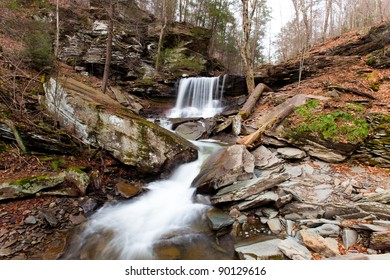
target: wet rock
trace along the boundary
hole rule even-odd
[[[59,222],[53,213],[49,211],[45,210],[41,210],[40,209],[39,214],[50,226],[55,227],[59,224]]]
[[[117,193],[119,193],[122,197],[126,198],[130,198],[135,196],[141,192],[141,189],[137,186],[136,185],[125,182],[118,182],[115,186]]]
[[[89,198],[84,201],[81,202],[80,205],[83,210],[84,214],[87,216],[91,215],[98,206],[98,205],[97,201],[91,198]]]
[[[272,152],[264,146],[259,147],[250,153],[255,157],[255,166],[261,169],[266,169],[274,167],[282,163],[282,161]]]
[[[284,159],[302,159],[306,157],[306,153],[305,152],[301,150],[296,148],[287,147],[285,148],[279,148],[277,149],[277,153]]]
[[[238,255],[241,260],[272,260],[283,259],[284,255],[278,247],[282,239],[273,239],[271,240],[265,241],[249,245],[236,247],[235,249]]]
[[[333,257],[339,255],[337,240],[330,238],[323,238],[318,232],[307,230],[302,230],[299,232],[305,245],[315,252],[316,252],[325,257]]]
[[[69,218],[70,222],[74,225],[78,225],[84,222],[85,221],[85,217],[81,214],[77,215],[70,215]]]
[[[343,230],[342,239],[344,246],[347,250],[352,246],[356,244],[358,237],[358,233],[354,230],[346,228]]]
[[[243,181],[251,179],[253,177],[254,165],[254,158],[245,147],[244,145],[233,145],[209,157],[203,165],[200,172],[192,183],[192,187],[197,187],[197,193],[206,194],[215,193],[215,191],[223,187],[238,181]]]
[[[52,78],[45,84],[46,102],[47,108],[59,122],[61,127],[86,144],[103,148],[109,152],[117,159],[123,163],[135,167],[140,173],[168,173],[179,164],[193,160],[197,158],[197,148],[186,140],[171,132],[141,118],[114,100],[94,89],[70,78],[60,78],[56,80]]]
[[[258,195],[267,190],[268,190],[285,181],[290,177],[286,174],[279,174],[281,175],[272,176],[266,179],[261,178],[257,178],[247,181],[235,184],[219,190],[217,194],[211,197],[211,202],[215,204],[225,202],[229,202],[243,200],[255,195]],[[278,199],[277,195],[273,195],[273,198]]]
[[[187,139],[192,140],[197,140],[203,137],[206,133],[206,128],[204,124],[200,122],[188,122],[186,123],[181,124],[176,128],[175,132],[181,136]]]
[[[279,243],[278,247],[289,259],[296,260],[309,260],[313,257],[312,256],[310,252],[306,247],[299,243],[296,239],[292,238],[287,238]]]
[[[216,208],[213,209],[208,211],[207,214],[207,218],[211,228],[214,230],[219,230],[225,227],[232,225],[234,222],[234,221],[229,215],[225,213],[221,210]]]

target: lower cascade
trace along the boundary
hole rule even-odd
[[[227,76],[225,75],[222,81],[222,85],[220,88],[220,77],[209,77],[187,78],[182,78],[179,82],[177,99],[175,107],[168,113],[168,118],[177,118],[200,117],[206,118],[211,117],[223,111],[222,101],[225,81]]]
[[[207,142],[195,142],[200,151],[198,160],[182,165],[176,169],[169,179],[152,182],[146,187],[149,191],[137,198],[127,202],[122,202],[115,205],[105,206],[92,216],[90,220],[85,226],[81,234],[77,235],[77,240],[71,241],[71,246],[63,258],[68,259],[169,259],[172,253],[181,259],[226,259],[230,257],[223,254],[211,236],[207,225],[204,220],[205,212],[210,206],[204,203],[194,202],[194,196],[195,188],[191,188],[191,183],[198,173],[204,160],[213,152],[220,148],[218,144]]]

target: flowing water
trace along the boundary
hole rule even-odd
[[[78,235],[77,245],[73,244],[71,255],[64,258],[99,259],[168,259],[172,258],[189,259],[226,259],[231,258],[231,253],[223,251],[216,243],[204,219],[206,210],[211,207],[207,204],[194,201],[194,188],[190,188],[192,181],[199,172],[202,163],[211,153],[221,148],[218,144],[207,142],[195,142],[200,151],[198,160],[184,164],[177,168],[169,179],[153,182],[146,186],[149,191],[137,198],[111,206],[105,206],[92,216],[89,222],[85,225],[85,229]],[[207,199],[203,197],[196,199],[206,201]]]
[[[68,259],[228,259],[232,259],[234,254],[230,240],[216,240],[214,233],[210,230],[205,219],[206,210],[211,208],[207,202],[207,197],[195,197],[195,188],[191,188],[192,181],[198,174],[202,164],[208,156],[223,146],[215,143],[195,141],[194,144],[198,146],[199,152],[198,160],[184,164],[177,168],[169,179],[154,182],[144,187],[149,190],[137,198],[114,205],[105,206],[95,213],[84,226],[80,234],[75,234],[67,253],[63,258]],[[168,117],[211,117],[222,111],[222,95],[226,77],[223,78],[221,91],[219,87],[219,77],[214,78],[193,78],[181,79],[176,106],[171,111]],[[169,120],[160,120],[160,125],[168,129],[170,125]]]
[[[224,87],[226,79],[226,75],[224,75],[222,83],[222,87],[219,87],[220,77],[208,77],[186,78],[181,79],[179,83],[177,99],[175,107],[168,113],[168,118],[177,118],[200,117],[206,118],[211,117],[223,111],[223,106],[222,102]]]

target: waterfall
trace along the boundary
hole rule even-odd
[[[175,106],[168,114],[169,119],[170,118],[203,117],[204,118],[211,117],[223,111],[222,105],[223,89],[225,78],[223,80],[223,85],[221,89],[219,87],[219,83],[220,77],[200,77],[198,78],[184,78],[179,81],[177,100]]]
[[[214,142],[194,142],[200,149],[198,160],[184,164],[177,168],[169,179],[153,182],[146,186],[147,192],[134,199],[109,206],[105,206],[95,213],[86,225],[81,234],[77,235],[77,240],[69,249],[69,255],[64,255],[64,259],[155,259],[159,257],[155,250],[162,246],[181,243],[183,248],[187,248],[193,258],[196,250],[200,251],[201,256],[196,258],[204,257],[205,251],[207,251],[206,259],[226,258],[220,251],[212,249],[217,247],[210,238],[208,234],[204,234],[205,229],[199,229],[200,225],[205,226],[204,217],[205,211],[210,207],[206,204],[194,202],[194,196],[195,188],[191,188],[192,181],[199,172],[202,164],[209,155],[222,147]]]

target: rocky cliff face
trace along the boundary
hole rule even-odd
[[[130,5],[120,3],[116,6],[111,71],[111,80],[119,81],[134,92],[150,92],[169,89],[159,87],[154,83],[156,76],[154,65],[161,25],[153,16],[138,8],[134,3]],[[64,21],[61,36],[61,42],[60,59],[86,75],[102,76],[105,61],[108,20],[105,10],[92,2],[90,7],[82,16],[64,8],[61,16]],[[208,46],[211,34],[206,30],[198,27],[194,27],[184,23],[171,23],[166,31],[162,53],[162,70],[158,79],[159,84],[172,86],[177,77],[183,75],[197,75],[209,73],[214,66],[207,53]]]

